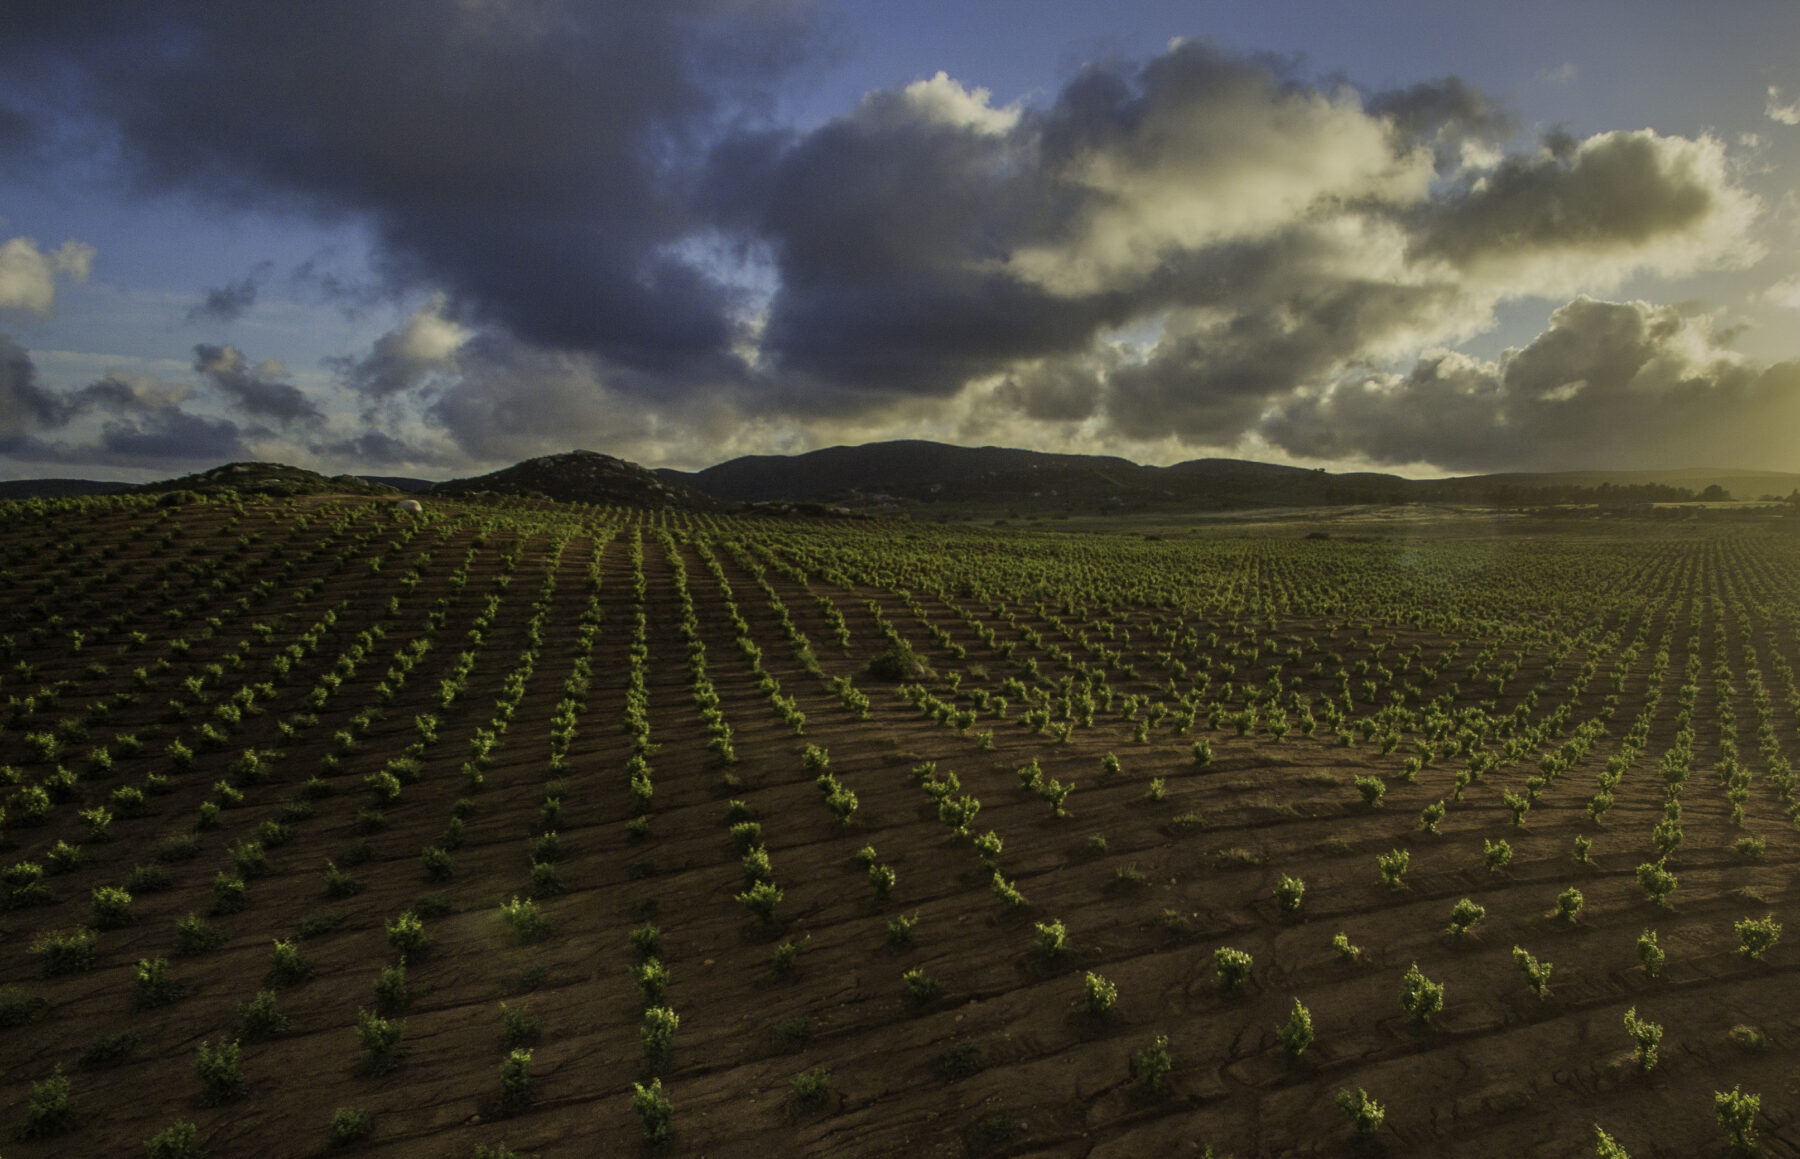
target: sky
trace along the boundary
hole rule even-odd
[[[1421,476],[1519,470],[1725,468],[1800,471],[1800,8],[1786,0],[1541,2],[1224,0],[383,0],[309,5],[265,0],[13,0],[0,8],[0,476],[148,480],[248,458],[329,471],[450,478],[579,447],[686,470],[736,457],[902,437],[1116,455],[1161,464],[1214,456]]]

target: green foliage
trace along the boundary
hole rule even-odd
[[[1380,807],[1386,791],[1386,785],[1379,777],[1371,776],[1356,776],[1354,780],[1354,784],[1362,798],[1365,805],[1372,808]]]
[[[830,1069],[820,1066],[795,1076],[791,1082],[794,1102],[800,1107],[815,1107],[823,1104],[829,1093]]]
[[[18,1133],[21,1139],[43,1138],[63,1134],[77,1125],[77,1114],[72,1101],[70,1082],[58,1067],[49,1078],[33,1083],[24,1122]]]
[[[639,989],[642,1000],[645,1006],[660,1004],[670,979],[670,973],[657,957],[648,958],[632,967],[632,976]]]
[[[416,959],[426,952],[430,944],[430,937],[419,914],[410,909],[385,922],[385,935],[389,945],[406,959]]]
[[[355,1031],[359,1042],[365,1053],[363,1068],[366,1074],[380,1075],[392,1072],[409,1052],[401,1043],[405,1022],[401,1020],[385,1018],[366,1009],[358,1009]]]
[[[225,1040],[215,1049],[209,1040],[202,1042],[197,1049],[194,1072],[202,1087],[202,1102],[210,1107],[242,1095],[246,1081],[241,1068],[241,1050],[238,1040]]]
[[[1634,1044],[1634,1056],[1641,1070],[1648,1072],[1656,1066],[1658,1050],[1663,1034],[1663,1028],[1660,1024],[1637,1019],[1637,1007],[1633,1006],[1626,1011],[1623,1018],[1624,1027]]]
[[[130,924],[133,899],[129,891],[116,887],[95,887],[91,895],[91,907],[94,924],[98,929],[114,929]]]
[[[1547,996],[1547,984],[1553,968],[1553,963],[1541,961],[1516,944],[1512,949],[1512,955],[1515,963],[1524,975],[1528,989],[1541,1000]]]
[[[1739,940],[1739,952],[1751,960],[1760,960],[1763,954],[1773,947],[1780,937],[1781,927],[1770,914],[1761,919],[1744,918],[1735,923],[1734,928]]]
[[[237,1014],[240,1031],[243,1039],[255,1041],[272,1037],[284,1032],[288,1027],[288,1017],[279,1009],[277,994],[272,990],[264,989],[237,1007]]]
[[[378,972],[373,988],[377,1011],[384,1015],[396,1013],[404,1009],[409,1000],[406,979],[406,965],[403,957],[398,963],[383,968]]]
[[[1637,953],[1640,964],[1648,976],[1655,977],[1660,973],[1665,960],[1665,953],[1659,946],[1656,931],[1652,929],[1645,929],[1640,935],[1636,943]]]
[[[1676,876],[1668,871],[1663,861],[1639,863],[1636,872],[1638,882],[1650,900],[1660,906],[1667,906],[1667,898],[1674,891],[1678,884]]]
[[[1434,835],[1438,833],[1438,827],[1446,815],[1446,804],[1441,799],[1424,807],[1421,811],[1418,827],[1422,831]]]
[[[916,1002],[927,1002],[937,997],[941,992],[941,985],[922,970],[917,968],[906,971],[901,977],[909,998]]]
[[[176,952],[182,955],[194,955],[211,951],[222,946],[228,937],[226,931],[213,927],[196,914],[190,913],[177,921],[176,926],[177,937]]]
[[[758,881],[745,891],[735,895],[735,899],[765,924],[773,924],[776,906],[783,900],[784,893],[770,881]]]
[[[199,1145],[197,1125],[190,1121],[179,1120],[144,1141],[144,1159],[200,1159],[204,1154]]]
[[[45,978],[86,971],[94,967],[98,938],[95,931],[83,928],[70,931],[48,931],[41,934],[31,942],[31,952],[38,957],[40,972]]]
[[[1342,962],[1353,962],[1359,960],[1362,952],[1361,948],[1351,943],[1345,933],[1339,932],[1333,935],[1332,946],[1338,959]]]
[[[1572,924],[1578,920],[1578,916],[1584,904],[1584,896],[1579,889],[1571,887],[1558,894],[1556,901],[1556,907],[1551,916],[1558,920]]]
[[[1130,1064],[1130,1075],[1146,1095],[1159,1096],[1167,1093],[1170,1087],[1170,1076],[1173,1066],[1167,1035],[1158,1035],[1151,1044],[1133,1055]]]
[[[343,1148],[372,1135],[374,1123],[372,1112],[363,1109],[347,1108],[338,1108],[333,1111],[328,1130],[328,1139],[331,1146]]]
[[[1217,988],[1222,995],[1230,996],[1236,994],[1245,980],[1249,977],[1253,966],[1253,959],[1249,953],[1229,947],[1219,947],[1214,954]]]
[[[1459,941],[1468,936],[1472,928],[1486,917],[1486,911],[1484,907],[1468,898],[1462,898],[1454,905],[1451,912],[1451,923],[1446,933],[1453,940]]]
[[[1755,1153],[1755,1136],[1754,1121],[1760,1110],[1760,1095],[1743,1093],[1740,1086],[1735,1084],[1731,1092],[1714,1092],[1714,1104],[1717,1121],[1721,1129],[1725,1131],[1728,1142],[1733,1150],[1740,1153]]]
[[[499,1103],[503,1114],[513,1114],[524,1108],[530,1102],[532,1095],[532,1077],[531,1073],[532,1051],[521,1046],[511,1050],[502,1062],[500,1070],[501,1098]]]
[[[1510,864],[1514,852],[1509,843],[1503,839],[1497,841],[1484,839],[1484,864],[1490,873],[1496,873]]]
[[[1398,890],[1404,888],[1402,877],[1410,864],[1410,852],[1402,849],[1393,849],[1389,853],[1377,855],[1378,869],[1383,880],[1391,889]]]
[[[1295,997],[1289,1018],[1277,1031],[1277,1039],[1284,1053],[1291,1058],[1298,1058],[1314,1041],[1314,1032],[1309,1010]]]
[[[1335,1102],[1338,1109],[1349,1121],[1355,1134],[1359,1136],[1370,1136],[1380,1129],[1385,1119],[1385,1109],[1364,1090],[1359,1088],[1354,1095],[1346,1089],[1339,1089]]]
[[[1444,998],[1444,986],[1425,977],[1414,962],[1403,977],[1400,1001],[1404,1011],[1416,1021],[1423,1023],[1442,1010]]]
[[[1114,984],[1099,974],[1089,971],[1084,976],[1083,991],[1084,1005],[1090,1014],[1101,1015],[1110,1010],[1117,1000],[1117,989]]]
[[[663,1092],[660,1078],[654,1078],[648,1087],[635,1082],[631,1106],[638,1119],[644,1141],[653,1145],[665,1142],[672,1133],[673,1105]]]
[[[1294,913],[1300,909],[1305,891],[1305,883],[1301,878],[1283,875],[1280,879],[1274,893],[1280,909],[1287,913]]]
[[[1062,921],[1056,920],[1047,923],[1033,923],[1038,936],[1040,948],[1045,955],[1053,957],[1065,952],[1067,942],[1067,929]]]
[[[184,991],[183,985],[169,975],[167,958],[139,959],[134,969],[131,1004],[134,1010],[144,1010],[168,1004],[178,999]]]
[[[660,1071],[667,1063],[671,1051],[675,1033],[680,1023],[679,1015],[671,1008],[664,1006],[652,1006],[645,1009],[640,1030],[640,1039],[646,1066],[653,1072]]]
[[[889,920],[886,927],[886,941],[889,948],[898,949],[911,946],[914,940],[914,932],[920,916],[916,913],[911,915],[901,915]]]
[[[295,985],[311,976],[313,968],[303,955],[295,940],[274,940],[265,982],[266,987],[275,988]]]
[[[1594,1124],[1595,1136],[1595,1151],[1596,1159],[1630,1159],[1629,1155],[1622,1146],[1597,1124]]]

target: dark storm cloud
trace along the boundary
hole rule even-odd
[[[278,370],[266,364],[253,368],[236,347],[199,344],[194,347],[194,370],[202,375],[236,407],[249,415],[273,419],[284,426],[296,422],[314,423],[323,421],[323,415],[307,396],[293,385],[275,380]]]
[[[53,57],[85,83],[86,112],[114,126],[132,177],[143,189],[191,191],[237,204],[366,217],[380,238],[382,267],[394,280],[438,286],[529,342],[594,351],[674,380],[729,367],[731,293],[666,251],[696,224],[684,207],[685,159],[722,118],[740,116],[767,84],[801,59],[810,44],[791,4],[767,0],[661,0],[651,5],[570,0],[454,5],[431,0],[385,0],[380,4],[49,3],[26,0],[0,11],[0,64]]]
[[[261,282],[272,267],[272,263],[265,261],[260,263],[245,277],[208,290],[203,300],[188,311],[185,318],[186,322],[231,322],[237,320],[256,303]]]
[[[68,402],[45,390],[39,385],[35,366],[28,352],[7,335],[0,333],[0,447],[10,440],[20,439],[35,429],[57,426],[67,422],[73,412]]]
[[[1293,453],[1323,458],[1361,455],[1382,463],[1431,462],[1453,470],[1545,469],[1577,462],[1592,467],[1645,465],[1774,464],[1790,461],[1792,432],[1800,427],[1800,361],[1759,366],[1729,351],[1704,318],[1688,318],[1673,307],[1580,299],[1553,312],[1548,329],[1530,344],[1490,364],[1449,352],[1422,357],[1408,374],[1347,380],[1314,396],[1292,400],[1259,429],[1264,439]]]

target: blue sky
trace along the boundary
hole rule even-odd
[[[253,456],[337,471],[449,477],[579,445],[655,465],[697,467],[738,455],[900,437],[1113,453],[1155,463],[1217,454],[1413,474],[1705,465],[1800,470],[1800,203],[1800,11],[1781,3],[1392,4],[998,1],[673,0],[666,4],[413,0],[339,7],[24,1],[0,13],[0,476],[156,477]]]

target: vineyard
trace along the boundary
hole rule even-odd
[[[1800,1154],[1800,949],[1791,884],[1800,861],[1800,539],[1777,523],[1437,539],[1151,538],[625,510],[520,501],[431,503],[419,517],[366,497],[253,501],[124,496],[0,505],[0,1129],[6,1156],[752,1154],[868,1156],[1385,1154],[1483,1156]]]

